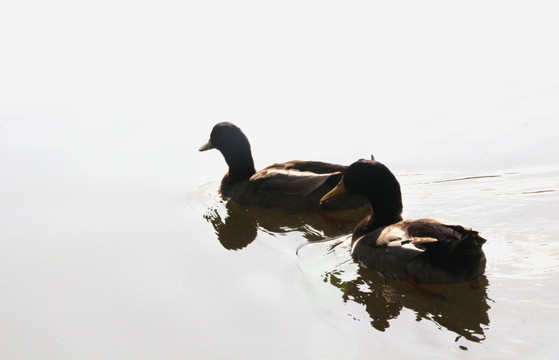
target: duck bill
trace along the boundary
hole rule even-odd
[[[210,140],[208,140],[204,145],[199,148],[199,151],[204,151],[209,150],[214,148],[214,147]]]
[[[323,204],[336,199],[344,196],[348,194],[347,193],[343,180],[343,176],[342,178],[338,184],[329,192],[321,198],[320,203]]]

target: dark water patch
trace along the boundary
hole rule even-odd
[[[416,323],[432,322],[443,333],[449,331],[457,335],[454,340],[463,339],[471,343],[480,343],[485,341],[490,322],[489,318],[490,302],[488,295],[489,282],[486,276],[482,276],[477,282],[446,285],[426,285],[425,288],[434,293],[442,294],[446,300],[430,297],[407,282],[388,279],[373,271],[360,266],[352,260],[349,253],[350,241],[332,241],[328,244],[309,243],[305,246],[300,247],[299,259],[310,267],[307,273],[318,273],[323,282],[339,290],[343,303],[350,305],[347,309],[356,309],[352,304],[360,305],[357,312],[351,312],[347,315],[357,321],[367,321],[375,331],[390,334],[393,326],[398,327],[401,315],[409,311],[413,312]],[[361,310],[365,312],[366,316],[359,314]]]
[[[457,178],[448,179],[440,180],[436,180],[429,183],[438,183],[453,182],[460,181],[473,180],[489,178],[495,178],[502,177],[502,175],[483,175],[479,176],[472,176]]]
[[[555,192],[556,190],[551,189],[548,189],[544,190],[528,191],[522,192],[522,194],[537,194],[542,193]]]
[[[290,214],[279,210],[240,205],[230,199],[214,199],[203,215],[203,218],[213,226],[218,240],[227,250],[238,250],[247,246],[255,240],[259,231],[274,236],[290,233],[300,234],[301,238],[311,242],[317,242],[335,239],[350,234],[357,223],[370,211],[366,208],[346,211],[332,212],[327,214],[321,213],[306,213]]]

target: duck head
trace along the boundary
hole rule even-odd
[[[322,204],[348,194],[355,194],[364,196],[368,198],[374,210],[375,219],[380,220],[384,218],[388,220],[401,219],[402,207],[402,202],[400,186],[395,176],[386,166],[379,162],[372,160],[364,160],[362,159],[350,165],[346,170],[338,185],[328,193],[320,199]]]
[[[216,149],[220,151],[224,157],[229,167],[229,173],[236,174],[245,174],[249,176],[255,173],[253,158],[252,157],[250,144],[246,136],[239,127],[229,122],[222,122],[215,125],[211,131],[210,138],[204,145],[199,148],[199,151],[204,151],[212,149]]]

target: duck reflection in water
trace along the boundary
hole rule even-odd
[[[216,205],[211,207],[204,216],[205,220],[211,223],[221,244],[228,250],[239,250],[246,247],[255,240],[259,230],[271,234],[285,234],[291,232],[300,232],[307,241],[312,242],[332,239],[350,234],[355,226],[362,217],[370,211],[365,206],[359,209],[340,211],[329,214],[316,212],[291,214],[278,210],[241,205],[232,200],[224,199]]]
[[[407,282],[390,280],[380,275],[376,272],[362,267],[357,267],[356,278],[352,280],[345,280],[344,270],[337,270],[326,272],[323,276],[324,281],[342,290],[342,296],[344,303],[350,301],[363,305],[371,320],[372,327],[383,332],[389,328],[391,320],[395,320],[403,309],[407,308],[415,313],[417,321],[426,320],[434,322],[440,329],[444,328],[457,334],[456,341],[462,338],[474,342],[482,342],[485,338],[485,331],[489,325],[489,309],[487,293],[488,282],[485,276],[480,277],[473,286],[470,282],[446,285],[427,285],[429,289],[444,296],[444,300],[437,298],[431,298],[414,287]]]

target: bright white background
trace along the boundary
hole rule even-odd
[[[559,128],[559,64],[557,8],[554,2],[487,1],[460,3],[441,1],[416,2],[262,1],[147,2],[113,1],[88,3],[68,1],[12,1],[3,4],[0,13],[0,116],[2,141],[21,141],[25,147],[63,147],[72,150],[86,145],[82,160],[94,162],[103,157],[113,158],[130,146],[156,147],[183,142],[185,154],[205,141],[214,123],[227,120],[242,126],[253,144],[257,167],[295,158],[350,162],[373,152],[379,159],[405,167],[502,167],[530,165],[559,160],[559,146],[555,138]],[[206,181],[223,172],[220,167]]]

